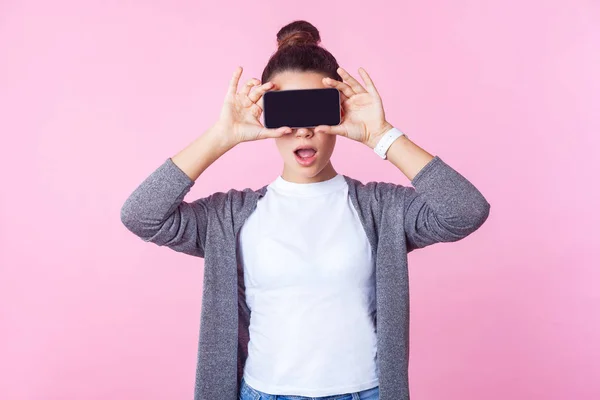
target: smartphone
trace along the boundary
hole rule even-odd
[[[264,126],[267,128],[278,128],[283,126],[287,126],[291,128],[301,128],[301,127],[312,128],[321,125],[337,125],[341,123],[341,114],[340,93],[338,89],[334,88],[320,88],[314,89],[276,90],[268,91],[263,94],[263,104]]]

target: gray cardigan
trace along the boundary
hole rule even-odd
[[[250,311],[245,301],[243,269],[237,253],[238,235],[241,227],[267,189],[266,185],[259,189],[231,189],[189,202],[182,201],[194,182],[169,158],[144,180],[127,199],[121,209],[121,222],[132,232],[144,240],[204,259],[203,290],[194,400],[237,400],[247,352]],[[479,191],[464,177],[436,156],[412,180],[413,187],[383,182],[362,183],[345,175],[351,200],[358,213],[373,250],[376,279],[376,326],[380,400],[409,400],[409,296],[407,252],[439,242],[452,242],[462,239],[480,227],[489,215],[490,205]]]

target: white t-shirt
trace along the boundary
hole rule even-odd
[[[271,394],[308,396],[317,397],[365,390],[378,385],[378,373],[376,363],[376,337],[374,321],[375,304],[375,280],[371,246],[348,194],[348,186],[342,174],[326,181],[313,183],[297,183],[286,181],[280,175],[269,185],[265,196],[260,199],[255,210],[240,229],[239,248],[244,268],[246,301],[251,310],[249,330],[248,356],[244,371],[244,378],[249,385],[260,391]]]

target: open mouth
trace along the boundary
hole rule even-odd
[[[317,150],[312,148],[302,148],[294,151],[295,157],[298,163],[304,166],[308,166],[310,165],[316,160]]]
[[[302,148],[304,149],[299,149],[293,152],[295,153],[297,157],[304,159],[308,159],[314,156],[317,152],[315,149],[309,148]]]

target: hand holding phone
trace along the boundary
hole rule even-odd
[[[336,126],[322,125],[315,128],[316,133],[334,134],[343,136],[362,143],[374,148],[384,134],[393,127],[386,119],[381,98],[371,78],[364,68],[360,67],[358,71],[365,82],[364,86],[340,66],[337,70],[343,81],[339,81],[328,77],[323,77],[323,83],[327,86],[339,90],[343,98],[342,104],[343,110],[343,122]]]
[[[268,82],[261,85],[259,80],[255,78],[249,79],[242,89],[238,91],[238,84],[243,68],[239,65],[233,73],[218,121],[213,126],[215,132],[219,132],[218,137],[219,142],[228,147],[233,147],[239,143],[243,142],[269,138],[275,138],[283,136],[292,132],[291,128],[286,126],[278,127],[273,129],[263,126],[259,119],[262,112],[261,108],[258,104],[264,93],[273,88],[273,82]]]

